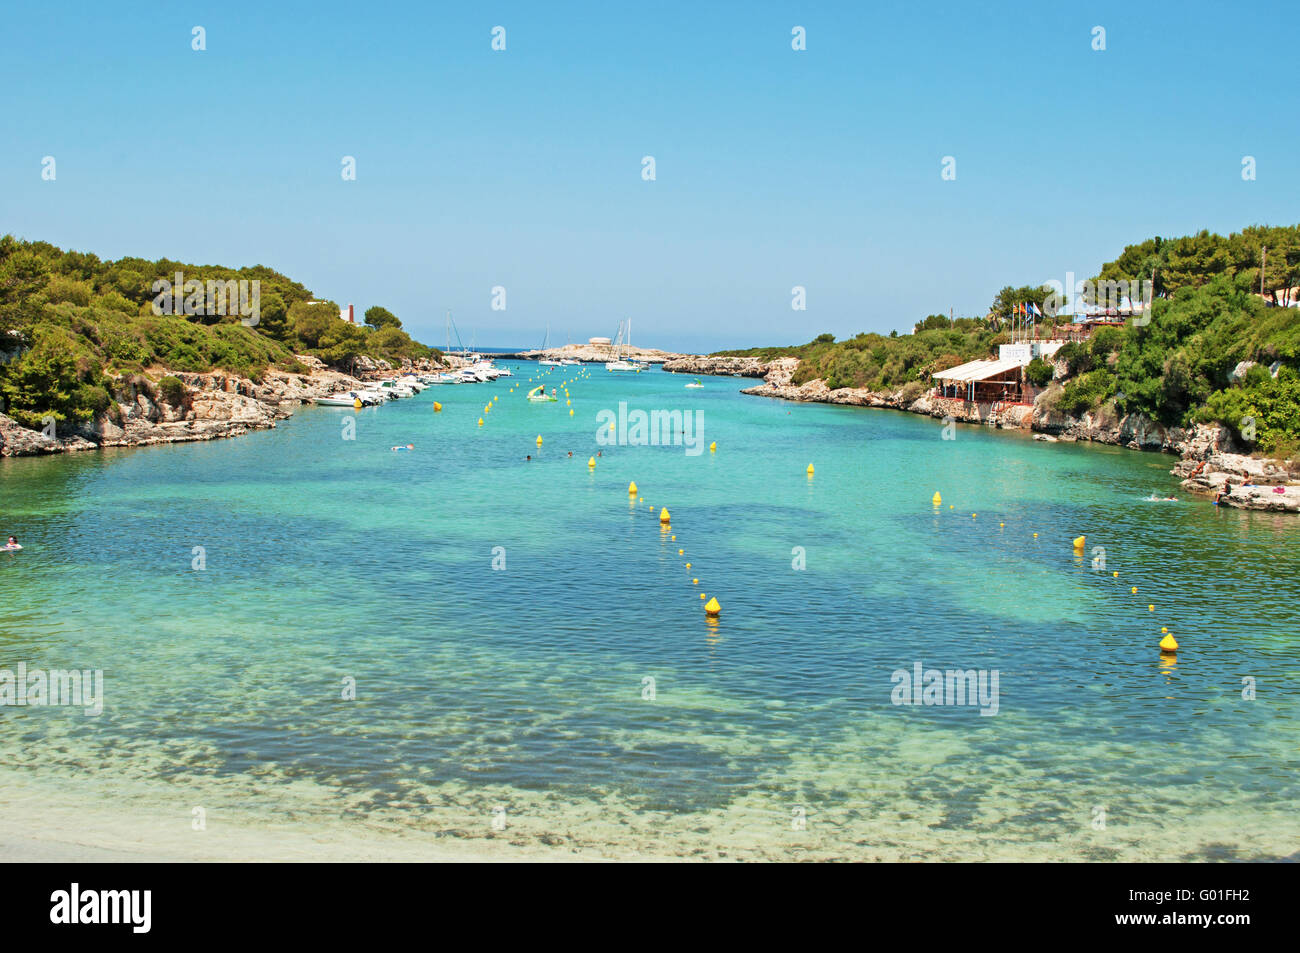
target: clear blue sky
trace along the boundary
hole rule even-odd
[[[0,117],[0,230],[114,258],[129,254],[206,263],[271,265],[339,303],[385,304],[427,343],[441,343],[445,308],[480,345],[537,345],[549,322],[553,343],[613,332],[622,317],[634,319],[634,343],[684,350],[802,342],[820,332],[905,329],[929,312],[983,313],[1000,286],[1090,275],[1128,243],[1151,236],[1300,222],[1300,131],[1294,54],[1300,5],[1289,3],[727,3],[255,3],[7,4],[0,44],[6,87]],[[807,287],[807,312],[790,309],[791,286]],[[492,286],[507,287],[507,311],[490,310]],[[641,156],[656,157],[657,181],[641,180]],[[357,181],[341,180],[342,156],[356,156]],[[43,156],[57,158],[57,181],[40,180]],[[807,51],[790,50],[794,25],[807,28]],[[491,51],[491,28],[506,27],[506,52]],[[206,52],[191,51],[192,26],[206,28]],[[1244,155],[1257,158],[1257,181],[1241,180]],[[941,159],[956,157],[956,181],[940,179]],[[1093,52],[1091,29],[1106,27],[1106,51]]]

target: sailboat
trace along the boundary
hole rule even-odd
[[[560,366],[581,366],[582,362],[578,360],[566,358],[561,358],[559,362]],[[566,336],[566,351],[572,344],[570,336]]]
[[[562,366],[560,361],[545,359],[538,359],[539,366],[557,367]],[[549,324],[548,324],[541,350],[546,351],[549,346]]]
[[[625,323],[621,321],[615,343],[616,350],[616,359],[605,364],[607,371],[639,371],[643,369],[642,365],[626,357],[626,351],[630,348],[631,322],[630,317]]]

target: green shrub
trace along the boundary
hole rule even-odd
[[[172,407],[178,408],[183,406],[187,395],[187,390],[183,382],[173,376],[166,376],[159,381],[157,391],[162,400]]]
[[[1040,357],[1034,357],[1025,368],[1025,377],[1036,387],[1043,387],[1050,383],[1054,375],[1054,366]]]
[[[1103,368],[1092,371],[1066,383],[1056,408],[1066,414],[1077,417],[1099,405],[1102,401],[1114,395],[1115,391],[1115,376]]]

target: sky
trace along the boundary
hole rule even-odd
[[[806,342],[819,333],[906,330],[929,313],[984,314],[1000,287],[1092,276],[1127,245],[1147,238],[1300,222],[1300,130],[1293,54],[1300,3],[875,3],[699,3],[173,2],[7,4],[0,34],[0,231],[114,258],[130,255],[207,264],[271,266],[342,305],[388,307],[420,341],[442,346],[448,308],[468,345],[523,347],[610,335],[631,318],[635,345],[690,351]],[[794,27],[803,27],[807,49],[792,50]],[[55,157],[55,180],[42,179],[44,157]],[[804,311],[792,308],[794,287],[806,288]],[[355,180],[342,178],[344,156],[355,158]],[[1245,156],[1254,157],[1255,179],[1242,179]],[[505,288],[505,310],[492,309],[496,287]],[[643,157],[654,157],[654,180],[643,178]],[[194,50],[194,27],[203,27],[206,50]],[[492,49],[496,26],[504,28],[505,50]]]

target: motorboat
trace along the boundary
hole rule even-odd
[[[338,394],[315,398],[313,403],[323,406],[333,406],[354,407],[359,402],[364,406],[373,406],[380,402],[376,397],[363,391],[359,392],[354,391],[343,394]]]

